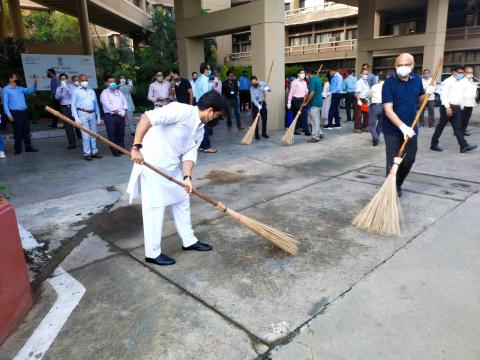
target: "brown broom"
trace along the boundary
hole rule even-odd
[[[292,235],[276,229],[266,224],[236,212],[228,208],[218,200],[211,198],[197,190],[193,188],[193,194],[202,199],[208,202],[214,206],[216,210],[224,212],[232,218],[242,224],[255,233],[290,255],[297,255],[298,251],[298,246],[299,241]],[[59,112],[47,106],[45,110],[67,123],[83,131],[98,140],[115,149],[126,156],[131,156],[130,152],[92,131],[78,124]],[[183,183],[163,172],[145,161],[143,165],[162,176],[180,186],[185,187]]]
[[[243,145],[249,145],[252,143],[255,132],[259,119],[260,115],[260,111],[259,110],[254,120],[244,136],[241,141],[242,146]],[[274,63],[274,61],[272,61],[267,80],[267,84],[268,86],[269,82]],[[266,94],[264,92],[264,101],[265,99]]]
[[[282,143],[285,145],[292,145],[294,142],[294,134],[296,127],[297,122],[305,105],[308,103],[309,97],[307,96],[301,106],[294,119],[290,125],[286,132],[282,138]],[[317,72],[317,77],[323,67],[323,64],[321,64]]]
[[[404,141],[397,155],[394,159],[394,163],[384,183],[377,193],[372,199],[353,220],[352,224],[358,228],[365,231],[382,235],[399,235],[401,231],[401,225],[403,221],[403,215],[396,187],[396,174],[403,158],[406,146],[410,138],[408,136]],[[411,128],[415,127],[427,103],[429,96],[425,96],[413,122]],[[442,65],[443,59],[439,59],[438,63],[429,86],[433,86],[438,76]]]

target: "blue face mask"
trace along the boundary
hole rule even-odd
[[[209,70],[207,74],[208,77],[212,76],[211,75],[211,70]]]
[[[464,74],[456,74],[455,77],[457,80],[462,80],[464,78]]]
[[[111,90],[115,90],[117,86],[117,84],[115,83],[109,83],[109,87]]]

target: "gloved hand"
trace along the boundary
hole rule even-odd
[[[404,137],[404,139],[411,138],[414,136],[415,136],[415,132],[412,128],[408,126],[404,123],[402,123],[399,128],[402,133],[403,133]]]
[[[257,107],[259,111],[263,108],[261,107],[263,106],[259,105]]]
[[[361,100],[358,100],[357,102],[358,106],[361,106],[363,104]]]
[[[270,87],[269,86],[265,86],[264,89],[265,93],[266,92],[270,90]]]
[[[291,108],[291,103],[288,103],[287,105],[287,109],[290,110]]]
[[[426,87],[425,93],[429,95],[434,94],[435,90],[435,86],[430,86],[430,85]]]
[[[123,110],[119,110],[119,114],[121,117],[125,117],[125,115],[126,111],[122,109]]]

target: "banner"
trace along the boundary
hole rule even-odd
[[[88,75],[89,87],[96,89],[98,87],[97,82],[95,65],[93,56],[81,55],[61,55],[39,54],[21,54],[22,62],[28,88],[29,87],[33,86],[33,81],[34,75],[37,77],[38,81],[37,91],[50,91],[50,79],[48,78],[46,73],[49,68],[54,68],[58,76],[62,73],[66,73],[70,80],[73,75],[83,74]]]

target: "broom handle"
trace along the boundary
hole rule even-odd
[[[84,127],[57,111],[48,106],[44,109],[49,112],[63,121],[77,128],[109,146],[115,149],[121,153],[129,157],[131,156],[130,152],[105,138],[98,134]],[[186,188],[184,184],[173,177],[163,172],[154,166],[144,161],[143,165],[172,182],[184,188]],[[199,191],[195,189],[191,192],[198,197],[208,202],[214,206],[217,206],[220,202],[215,199],[211,198]]]
[[[317,72],[316,76],[318,77],[321,70],[322,70],[323,66],[323,64],[321,64]]]
[[[414,128],[418,122],[420,117],[423,112],[426,105],[428,101],[429,97],[426,93],[419,109],[416,114],[415,118],[410,128]],[[440,58],[438,62],[435,70],[433,76],[429,85],[431,86],[435,85],[436,80],[440,71],[443,62],[443,58]],[[404,141],[399,151],[397,156],[399,157],[403,157],[405,150],[406,146],[411,138],[407,137]]]
[[[270,78],[274,63],[274,61],[272,61],[271,65],[267,79],[267,87],[270,79]],[[259,110],[253,122],[251,123],[253,124],[257,121],[258,121],[260,115],[260,111]],[[263,94],[263,98],[262,102],[264,102],[266,98],[266,95],[265,90]]]

